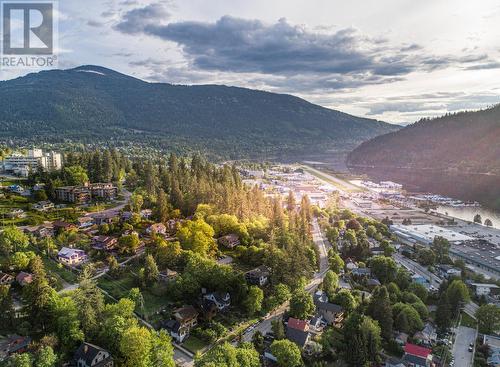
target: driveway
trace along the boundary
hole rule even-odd
[[[455,367],[472,367],[472,362],[473,352],[468,352],[469,344],[474,343],[476,338],[476,330],[474,329],[462,326],[457,327],[455,342],[453,348],[452,353],[455,359]]]

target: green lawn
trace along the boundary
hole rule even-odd
[[[68,269],[63,266],[61,266],[53,260],[43,257],[43,261],[46,269],[52,273],[56,274],[57,276],[61,278],[68,283],[73,284],[77,282],[77,278],[78,278],[77,274]]]
[[[472,328],[476,328],[477,324],[477,321],[475,320],[470,316],[464,312],[462,312],[461,319],[461,326],[469,327]]]
[[[207,347],[207,344],[202,340],[194,336],[190,336],[185,340],[182,345],[187,349],[193,353],[195,353],[201,350],[206,347]]]
[[[137,281],[133,273],[127,268],[119,279],[114,279],[107,275],[103,276],[98,279],[98,285],[116,299],[119,299],[128,296],[130,289],[138,286]],[[151,289],[140,289],[144,299],[144,316],[149,319],[154,316],[155,313],[169,307],[169,298],[164,284],[159,283]],[[142,311],[138,310],[140,314]]]

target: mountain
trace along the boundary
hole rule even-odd
[[[472,200],[479,200],[492,207],[500,208],[500,105],[484,110],[451,114],[439,118],[422,120],[398,131],[379,136],[363,143],[347,156],[347,165],[351,168],[359,171],[374,172],[392,177],[402,177],[405,181],[413,180],[421,189],[455,195]]]
[[[351,149],[366,139],[395,130],[397,126],[374,120],[357,117],[315,105],[297,97],[242,88],[213,85],[184,86],[161,83],[149,83],[99,66],[82,66],[68,70],[53,70],[36,73],[12,80],[0,82],[0,140],[10,139],[45,140],[56,142],[66,140],[122,144],[127,142],[144,143],[157,148],[200,150],[226,158],[258,157]]]

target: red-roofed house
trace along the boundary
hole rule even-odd
[[[289,318],[287,324],[286,335],[287,339],[288,339],[296,344],[301,348],[304,348],[309,341],[310,336],[309,331],[309,323],[306,321],[293,318]]]
[[[22,286],[24,286],[31,283],[33,280],[33,275],[30,273],[26,273],[28,272],[21,271],[16,277],[16,281]]]
[[[405,353],[403,357],[403,361],[406,362],[409,367],[433,367],[434,365],[432,362],[433,357],[432,354],[432,350],[427,348],[412,344],[406,342],[404,349]]]

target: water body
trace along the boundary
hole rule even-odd
[[[500,230],[500,213],[486,208],[480,207],[460,207],[442,206],[438,206],[437,211],[438,213],[445,214],[447,213],[450,216],[460,219],[469,221],[473,221],[473,219],[476,214],[480,214],[483,221],[488,218],[492,221],[493,227]]]

